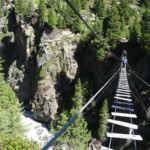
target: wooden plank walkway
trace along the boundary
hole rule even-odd
[[[128,139],[141,141],[144,139],[139,135],[125,134],[113,133],[109,133],[108,131],[107,136],[108,137],[113,138],[124,139]]]
[[[121,106],[122,105],[126,105],[133,106],[133,103],[129,102],[116,101],[115,99],[114,103],[117,104],[119,104]]]
[[[112,108],[123,110],[131,112],[135,112],[133,111],[135,110],[127,107],[124,107],[116,105],[112,105]]]
[[[117,93],[120,94],[124,94],[129,95],[130,93],[131,92],[120,91],[116,91],[116,95]]]
[[[110,119],[108,119],[107,122],[115,124],[121,126],[126,127],[132,129],[138,129],[138,126],[134,124],[125,122],[123,121],[116,120]]]
[[[112,124],[112,128],[110,129],[112,132],[112,133],[107,132],[107,137],[111,138],[111,139],[115,138],[120,139],[126,139],[142,141],[143,140],[141,136],[139,135],[135,135],[133,131],[138,129],[138,125],[137,125],[133,123],[134,121],[133,119],[137,118],[137,116],[138,115],[134,114],[134,111],[130,89],[130,87],[128,83],[127,74],[126,69],[125,68],[121,68],[121,71],[119,79],[118,85],[114,99],[115,99],[113,104],[112,107],[116,111],[112,111],[111,114],[113,118],[114,119],[108,119],[107,122]],[[130,129],[127,131],[132,132],[129,134],[119,133],[113,133],[114,132],[115,132],[114,129],[115,129],[114,126],[119,126],[121,128],[126,128]],[[127,121],[121,121],[122,119]]]
[[[137,115],[133,114],[125,113],[112,112],[110,113],[114,116],[124,117],[133,118],[137,118]]]
[[[127,98],[116,96],[113,98],[120,100],[127,101],[131,102],[132,100],[133,99]]]
[[[117,91],[119,91],[123,92],[121,91],[126,92],[130,92],[130,90],[128,89],[124,89],[118,88]]]
[[[127,95],[121,94],[116,94],[116,96],[122,97],[126,97],[130,98],[132,96],[129,94],[125,94]]]

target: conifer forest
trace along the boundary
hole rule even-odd
[[[0,0],[0,150],[150,150],[150,0]]]

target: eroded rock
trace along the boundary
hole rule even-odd
[[[55,114],[57,113],[59,97],[59,91],[57,88],[57,86],[61,87],[61,89],[66,88],[67,85],[65,83],[65,87],[59,83],[60,74],[62,73],[66,76],[67,80],[71,82],[75,77],[77,72],[78,66],[78,65],[74,57],[77,47],[80,36],[79,34],[74,34],[68,30],[64,31],[57,30],[49,34],[48,34],[44,32],[42,36],[40,45],[40,49],[37,56],[37,63],[39,70],[39,78],[37,91],[35,95],[34,99],[32,103],[33,117],[37,120],[44,121],[46,122],[50,120],[54,120],[55,118]]]

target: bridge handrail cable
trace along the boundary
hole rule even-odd
[[[113,80],[114,80],[118,73],[119,73],[120,67],[111,77],[100,89],[96,92],[94,96],[89,99],[89,100],[77,113],[64,125],[52,138],[42,149],[43,150],[47,150],[49,147],[53,145],[55,141],[59,138],[59,135],[60,137],[63,133],[75,120],[89,105],[96,97],[97,96],[101,93],[99,92],[102,92],[105,87]]]

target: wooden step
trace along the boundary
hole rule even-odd
[[[112,138],[124,139],[128,139],[141,141],[144,139],[139,135],[126,134],[114,133],[109,133],[108,131],[107,136],[107,137]]]
[[[130,86],[127,84],[121,83],[123,84],[118,83],[118,86]]]
[[[122,104],[125,105],[133,106],[133,103],[129,102],[124,102],[116,101],[115,99],[114,103],[122,105]]]
[[[122,81],[120,81],[119,79],[118,84],[128,84],[128,81],[127,80],[125,81],[126,80]]]
[[[111,112],[112,115],[115,116],[123,117],[132,118],[136,118],[138,117],[134,114],[124,113],[115,112]]]
[[[119,78],[119,81],[128,81],[127,77],[125,78]]]
[[[121,77],[120,76],[119,81],[128,81],[127,77]]]
[[[128,87],[130,86],[122,85],[118,85],[118,87],[130,88]]]
[[[127,98],[116,96],[113,98],[120,100],[127,101],[131,102],[132,100],[133,99]]]
[[[112,105],[112,108],[118,109],[131,112],[134,112],[134,109],[133,108],[121,107],[123,106]]]
[[[115,150],[107,147],[101,146],[100,150]]]
[[[125,86],[129,86],[129,84],[127,83],[118,83],[118,85]]]
[[[128,92],[130,92],[130,90],[124,89],[122,89],[118,88],[117,91]]]
[[[108,119],[107,122],[121,126],[126,127],[132,129],[138,129],[138,125],[129,123],[122,121],[110,119]]]
[[[125,94],[127,95],[121,94],[116,94],[116,96],[122,97],[126,97],[130,98],[132,96],[129,94]]]
[[[118,83],[128,83],[128,80],[126,79],[122,79],[124,80],[120,79]]]
[[[129,90],[129,87],[122,86],[118,86],[119,89],[128,90]]]
[[[129,90],[129,86],[118,86],[118,88],[123,89]]]
[[[119,85],[118,83],[118,87],[130,87],[127,85]]]
[[[118,86],[128,86],[129,88],[129,85],[127,84],[118,84]]]
[[[120,91],[116,91],[116,93],[121,94],[123,94],[126,95],[124,94],[129,95],[130,93],[131,92]]]

